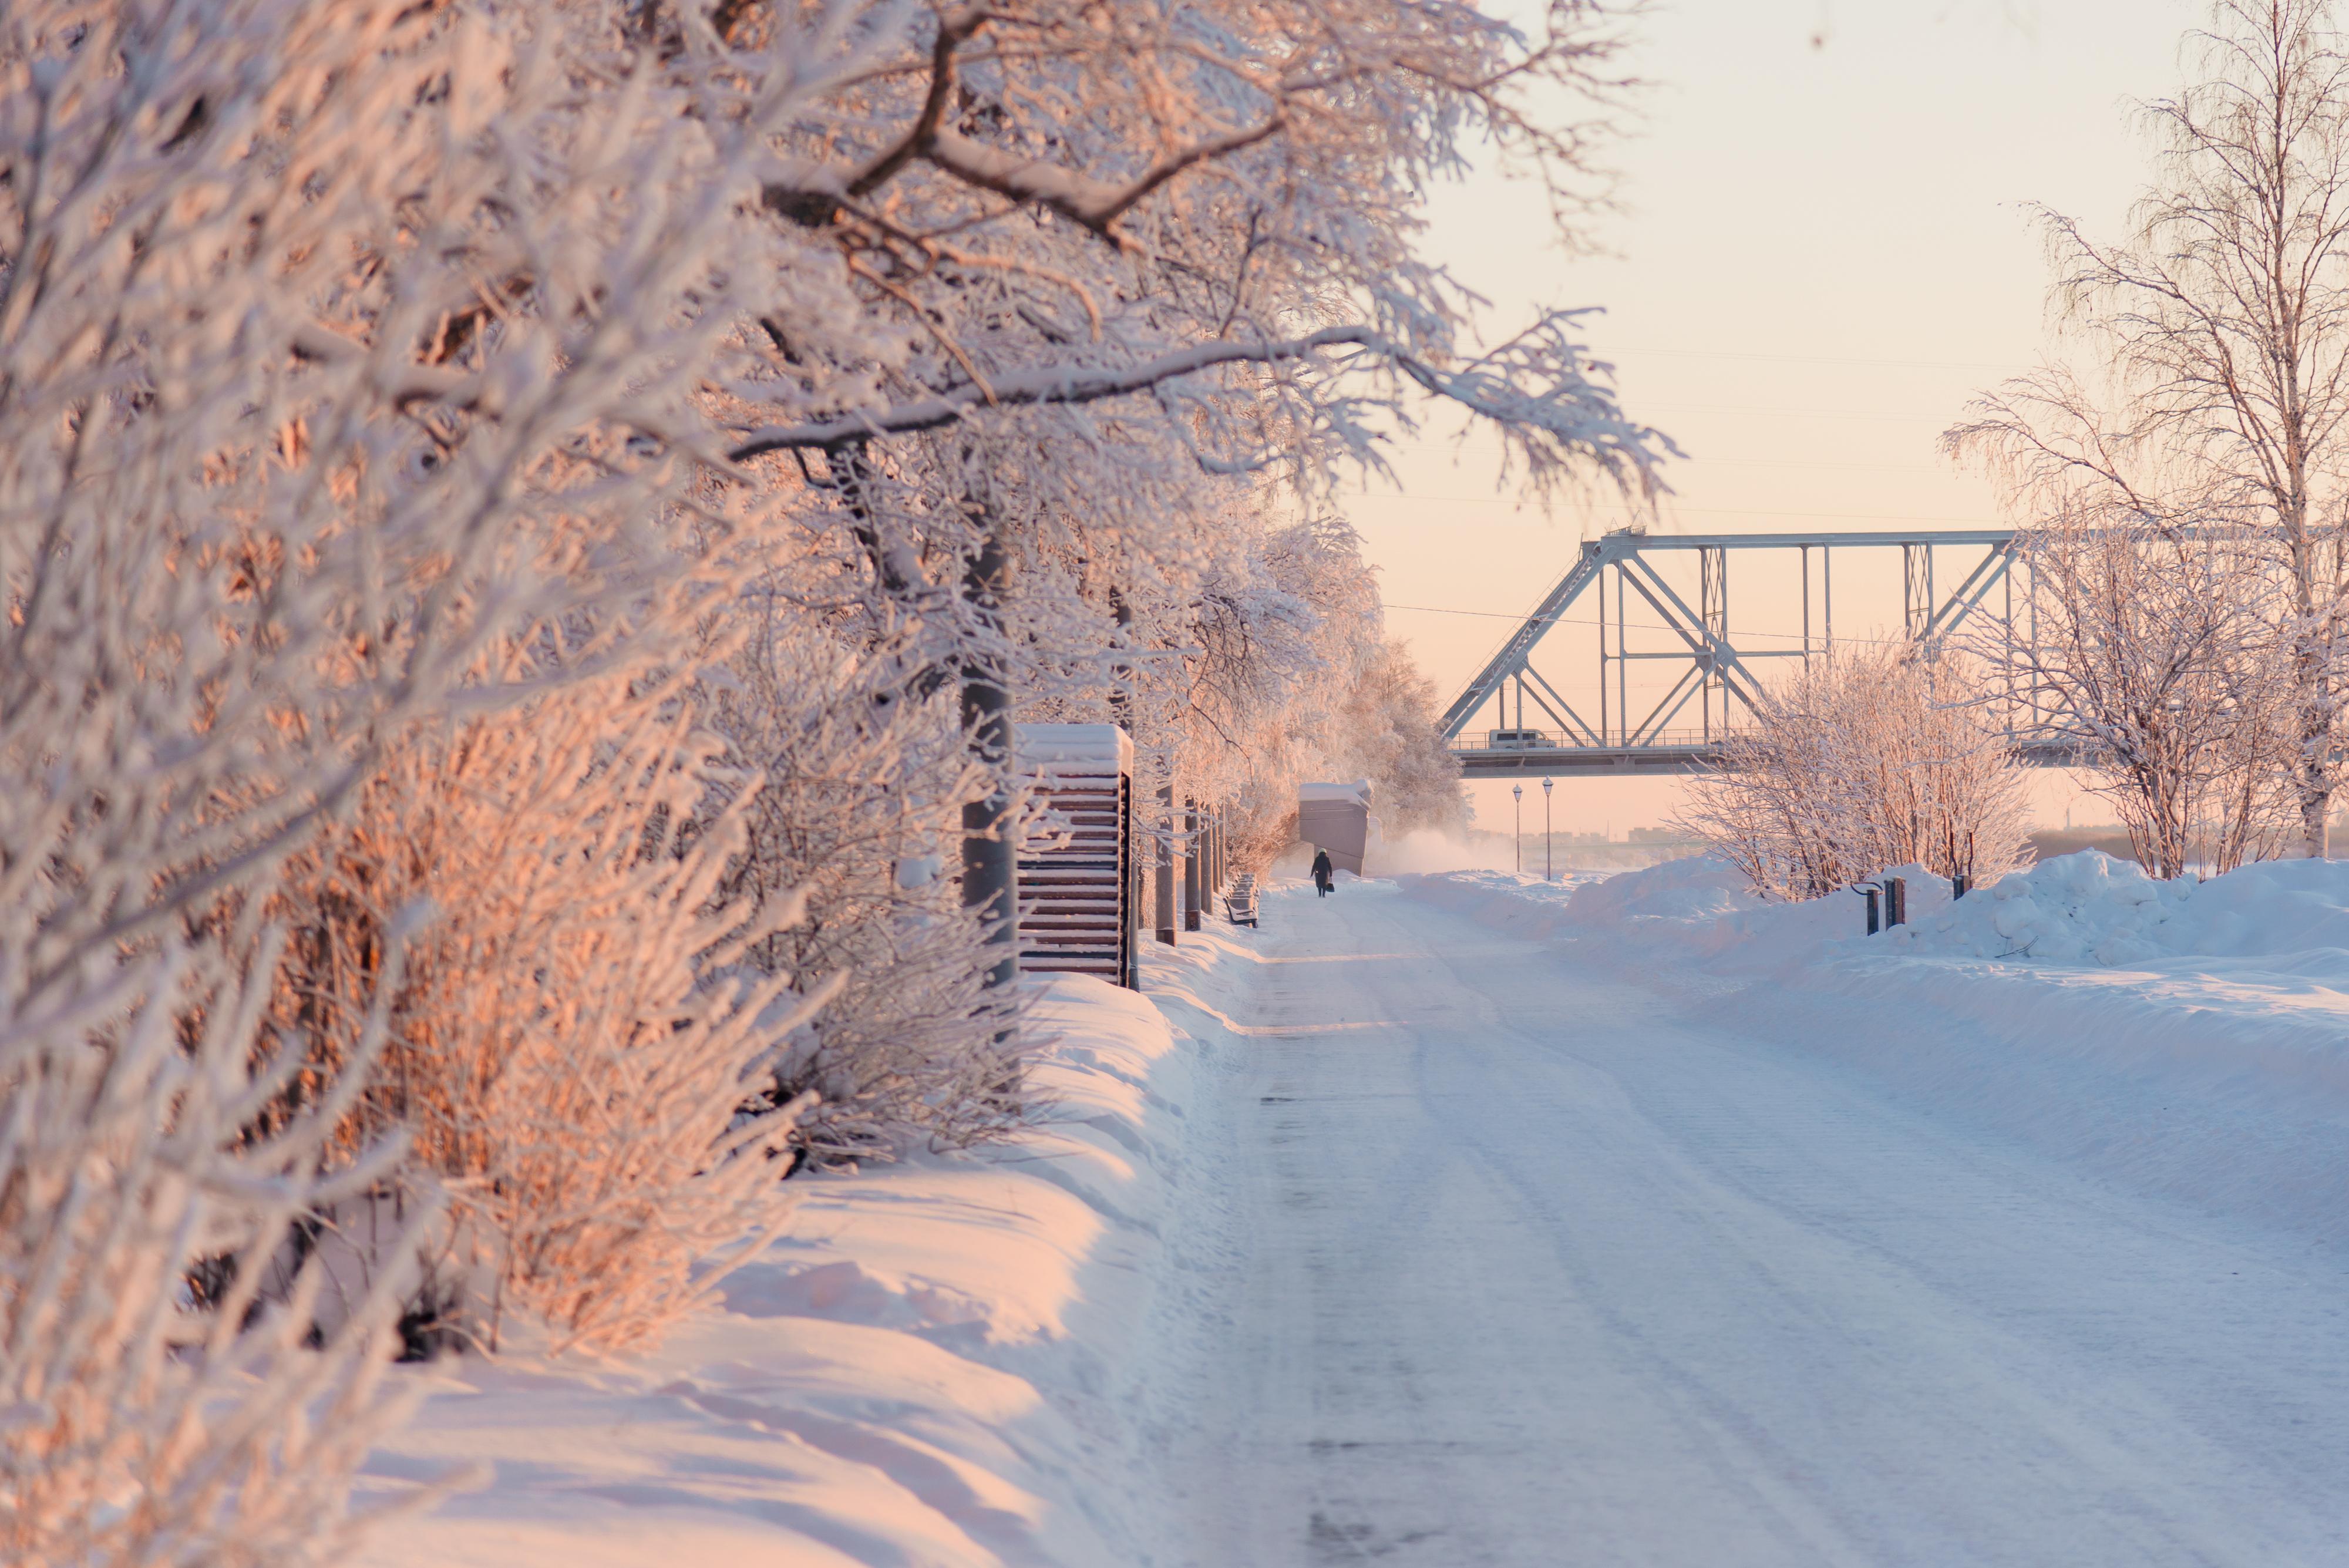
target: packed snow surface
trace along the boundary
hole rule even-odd
[[[1757,899],[1733,867],[1709,857],[1568,884],[1482,873],[1403,879],[1413,893],[1491,929],[1546,942],[1570,966],[1627,976],[1720,1018],[1725,1025],[1852,1065],[1879,1087],[2116,1179],[2255,1223],[2282,1225],[2336,1244],[2349,1240],[2349,862],[2261,862],[2207,881],[2154,882],[2134,865],[2086,851],[2049,861],[1952,901],[1947,881],[1909,867],[1910,923],[1869,938],[1856,894],[1789,904]]]
[[[2349,1083],[2318,1081],[2241,1041],[2246,1014],[2211,1036],[2083,1038],[2082,1012],[2033,1014],[2075,981],[2107,1002],[2139,986],[2115,970],[1916,957],[1860,931],[1857,900],[1764,907],[1714,867],[1681,864],[1575,888],[1480,875],[1267,898],[1259,987],[1234,1015],[1250,1030],[1231,1172],[1235,1240],[1210,1294],[1229,1303],[1228,1364],[1175,1460],[1195,1533],[1180,1561],[1206,1564],[1639,1564],[1693,1568],[2341,1564],[2349,1549],[2349,1272],[2326,1239],[2341,1207]],[[2194,1012],[2183,994],[2147,1004],[2146,1017]]]
[[[1054,982],[1038,1015],[1041,1125],[1010,1145],[811,1181],[793,1238],[728,1282],[723,1304],[644,1359],[547,1362],[522,1348],[432,1371],[434,1398],[372,1466],[385,1488],[464,1459],[488,1462],[492,1482],[378,1539],[370,1567],[629,1568],[647,1564],[1316,1568],[1334,1563],[1740,1568],[2098,1568],[2349,1563],[2349,867],[2286,863],[2175,889],[2091,854],[2055,861],[1961,900],[1912,867],[1909,927],[1867,938],[1856,897],[1773,905],[1709,860],[1554,883],[1490,871],[1267,889],[1260,931],[1211,930],[1149,953],[1147,1001],[1084,980]]]

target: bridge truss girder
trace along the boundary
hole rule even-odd
[[[1531,771],[1682,772],[1702,764],[1732,725],[1733,707],[1757,713],[1767,700],[1753,662],[1770,658],[1807,658],[1833,648],[1832,550],[1899,546],[1903,554],[1903,627],[1913,642],[1934,643],[1954,632],[2009,576],[2015,551],[2012,529],[1943,532],[1838,532],[1662,536],[1620,530],[1584,543],[1573,566],[1514,631],[1445,711],[1440,727],[1470,774]],[[1802,555],[1802,646],[1797,649],[1739,648],[1731,633],[1728,564],[1732,551],[1795,548]],[[1536,648],[1593,588],[1599,607],[1599,699],[1595,723],[1532,664]],[[1675,680],[1642,716],[1632,718],[1629,665],[1642,660],[1680,660]],[[1630,595],[1637,595],[1682,646],[1661,651],[1634,651],[1628,643]],[[1981,546],[1984,554],[1946,597],[1934,596],[1935,546]],[[1699,602],[1692,607],[1649,558],[1665,551],[1698,552]],[[1498,700],[1497,733],[1516,740],[1489,747],[1460,746],[1463,732],[1480,710]],[[1819,635],[1814,636],[1810,551],[1819,551]],[[1672,734],[1670,728],[1694,701],[1701,720],[1693,732]],[[1529,724],[1528,700],[1547,725]],[[1516,694],[1516,722],[1510,723],[1511,691]],[[1566,743],[1547,743],[1553,728]]]

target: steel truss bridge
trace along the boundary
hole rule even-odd
[[[1507,639],[1443,715],[1442,733],[1468,777],[1540,774],[1631,775],[1687,773],[1718,762],[1722,738],[1766,701],[1754,663],[1764,659],[1809,659],[1834,647],[1834,551],[1898,548],[1902,559],[1902,624],[1909,641],[1930,646],[1951,635],[2000,589],[2005,623],[2013,626],[2015,535],[2010,528],[1963,531],[1785,533],[1666,536],[1622,530],[1583,543],[1577,563]],[[1740,645],[1730,628],[1729,561],[1733,552],[1796,551],[1801,584],[1800,647]],[[1538,644],[1588,597],[1598,608],[1598,699],[1594,711],[1577,708],[1532,663]],[[2059,766],[2073,759],[2069,743],[2044,733],[2035,712],[2013,733],[2021,761]],[[1636,713],[1630,673],[1632,662],[1677,662],[1676,680],[1644,713]],[[1692,606],[1660,570],[1654,557],[1668,551],[1697,555],[1697,602]],[[1935,550],[1982,552],[1948,594],[1936,596]],[[1627,612],[1635,600],[1661,620],[1661,628],[1630,625]],[[1630,632],[1653,639],[1661,629],[1666,647],[1633,649]],[[1493,722],[1473,731],[1470,722],[1497,702]]]

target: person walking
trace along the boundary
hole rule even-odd
[[[1318,849],[1311,868],[1311,874],[1320,897],[1326,897],[1333,888],[1334,868],[1326,849]]]

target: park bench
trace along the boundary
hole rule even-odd
[[[1224,898],[1227,918],[1234,924],[1256,928],[1258,924],[1257,878],[1254,873],[1245,873],[1237,876]]]

